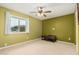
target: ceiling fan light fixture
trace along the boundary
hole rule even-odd
[[[42,17],[43,15],[43,13],[39,14],[41,13],[37,13],[37,16]]]
[[[42,17],[47,17],[47,14],[53,12],[50,10],[46,10],[46,8],[42,7],[40,7],[36,10],[38,11],[33,13],[36,13],[37,16]]]

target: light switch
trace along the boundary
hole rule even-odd
[[[55,28],[52,28],[52,30],[55,30]]]
[[[71,37],[69,37],[69,40],[71,40]]]

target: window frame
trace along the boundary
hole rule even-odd
[[[29,33],[29,18],[26,19],[26,18],[21,17],[13,15],[9,12],[6,12],[6,19],[5,30],[5,34],[16,34],[25,33]],[[12,32],[10,27],[11,19],[10,21],[11,17],[14,17],[18,19],[18,26],[20,26],[20,21],[21,20],[24,20],[26,23],[25,31],[24,32],[20,32],[20,27],[18,31],[19,32]],[[19,19],[20,19],[20,20],[19,20]]]

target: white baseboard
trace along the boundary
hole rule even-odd
[[[12,45],[1,47],[0,46],[0,50],[3,49],[12,47],[17,46],[24,44],[37,40],[41,39],[39,38],[35,39],[34,39],[22,42],[17,43]]]
[[[74,43],[62,41],[58,40],[60,42],[62,42],[68,44],[75,45],[76,46]]]

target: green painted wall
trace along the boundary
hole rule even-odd
[[[45,20],[41,23],[43,24],[42,28],[43,32],[42,30],[43,34],[44,35],[56,35],[58,39],[59,40],[69,42],[75,43],[75,39],[76,41],[75,36],[75,23],[74,14],[69,14],[71,15],[67,15],[63,16],[50,19]],[[52,30],[52,28],[55,28],[55,30]],[[72,40],[69,40],[69,36],[71,39]]]
[[[42,34],[42,21],[40,20],[38,20],[34,18],[24,14],[17,12],[16,11],[5,8],[1,7],[0,10],[0,47],[4,46],[5,42],[6,43],[9,45],[16,43],[25,41],[37,38],[41,36]],[[28,33],[15,34],[10,34],[12,35],[8,34],[10,35],[5,35],[5,31],[4,33],[5,29],[5,12],[7,11],[12,12],[10,13],[16,16],[24,17],[25,18],[29,17],[30,23],[30,33],[26,34]],[[27,39],[28,36],[29,39]]]
[[[78,26],[78,55],[79,53],[79,24]]]

